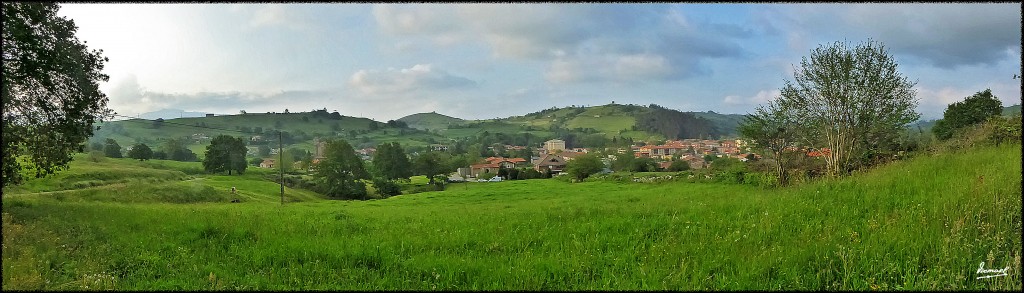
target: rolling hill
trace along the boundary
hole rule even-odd
[[[461,123],[465,120],[448,116],[434,112],[428,113],[419,113],[403,117],[397,120],[406,123],[411,128],[426,130],[430,130],[447,129],[449,125],[456,125]]]
[[[132,119],[99,123],[89,144],[102,143],[108,138],[113,139],[124,148],[141,142],[155,147],[172,138],[188,138],[192,144],[189,148],[201,156],[209,138],[219,135],[243,137],[257,144],[270,142],[272,147],[276,145],[278,131],[284,132],[283,142],[286,148],[295,148],[313,151],[313,138],[337,138],[347,140],[357,148],[373,147],[380,143],[397,142],[405,146],[407,151],[418,151],[434,144],[450,144],[456,141],[479,140],[486,136],[492,137],[486,143],[526,144],[533,145],[545,140],[556,138],[566,140],[572,147],[590,147],[599,146],[615,141],[653,141],[681,138],[705,138],[736,137],[735,128],[743,116],[735,114],[720,114],[712,112],[684,112],[653,105],[648,106],[610,104],[601,106],[553,108],[523,115],[498,119],[466,120],[437,113],[421,113],[399,118],[407,127],[380,122],[367,118],[344,116],[337,112],[329,113],[325,110],[291,113],[247,113],[206,117],[191,117],[161,120]]]
[[[1008,106],[1003,108],[1002,115],[1006,116],[1010,116],[1014,114],[1021,113],[1021,104],[1017,104],[1017,105]]]

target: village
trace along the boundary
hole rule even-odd
[[[760,155],[746,152],[744,140],[683,139],[666,141],[659,145],[640,145],[629,148],[605,149],[599,152],[605,155],[601,158],[606,167],[604,172],[610,172],[609,165],[618,158],[615,154],[631,153],[637,158],[651,158],[657,163],[659,170],[666,170],[673,161],[680,160],[687,162],[690,169],[700,169],[707,168],[709,164],[706,158],[710,156],[717,158],[734,158],[744,162],[752,158],[760,158]],[[540,147],[533,148],[531,158],[511,157],[487,157],[474,164],[459,168],[448,175],[448,180],[453,182],[474,181],[502,181],[501,177],[496,175],[502,169],[523,169],[528,168],[542,173],[553,174],[563,174],[568,163],[575,158],[597,151],[589,148],[567,147],[566,142],[559,139],[553,139],[544,142]],[[323,158],[323,141],[318,139],[313,142],[316,147],[311,166]],[[370,160],[377,151],[374,147],[354,150],[364,160]],[[269,157],[259,166],[265,168],[274,168],[275,160]],[[505,145],[504,148],[509,151],[529,149],[525,146]],[[443,145],[432,145],[431,151],[446,151],[448,147]],[[277,153],[276,148],[273,153]]]

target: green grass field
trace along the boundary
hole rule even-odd
[[[281,204],[277,185],[262,180],[258,171],[241,176],[214,176],[190,173],[192,163],[159,164],[113,159],[90,170],[87,162],[75,161],[66,175],[31,181],[23,187],[3,191],[3,289],[52,290],[106,289],[127,290],[318,290],[832,290],[1021,290],[1021,145],[983,148],[960,154],[926,155],[839,180],[826,180],[779,189],[766,189],[745,185],[673,182],[656,184],[599,182],[567,183],[553,179],[450,185],[447,191],[401,195],[384,200],[333,201],[303,190],[288,189],[289,203]],[[151,169],[128,180],[54,193],[35,193],[86,174],[111,172],[118,163],[133,171]],[[1008,268],[1008,276],[977,279],[981,262],[988,269]],[[229,195],[229,186],[238,186],[241,195]],[[233,196],[246,199],[241,203],[228,203]]]

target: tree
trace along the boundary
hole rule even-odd
[[[634,172],[650,172],[657,171],[657,164],[654,159],[645,157],[635,158],[632,162],[630,169]]]
[[[166,155],[168,159],[179,161],[185,161],[192,162],[198,159],[195,153],[187,148],[187,139],[177,138],[179,139],[169,139],[165,142],[163,151]]]
[[[389,180],[406,179],[412,176],[412,165],[405,153],[400,144],[396,142],[384,143],[377,146],[373,159],[374,169],[379,176]]]
[[[401,189],[400,185],[392,180],[380,177],[373,178],[373,186],[376,191],[380,196],[385,198],[401,194]]]
[[[787,79],[777,102],[792,108],[802,126],[800,132],[808,146],[822,146],[828,148],[824,156],[828,176],[835,177],[856,168],[873,152],[887,149],[907,124],[918,119],[920,115],[914,111],[917,104],[916,94],[913,88],[915,83],[909,81],[897,71],[898,65],[881,44],[870,40],[850,48],[848,44],[839,42],[827,46],[823,45],[812,51],[810,57],[804,57],[794,73],[794,82]]]
[[[261,156],[261,158],[270,156],[271,150],[271,148],[269,146],[265,145],[261,145],[258,147],[257,154],[260,158]]]
[[[164,123],[164,119],[162,118],[157,118],[157,119],[153,121],[152,126],[154,129],[158,129],[162,127]]]
[[[415,174],[424,175],[429,178],[429,184],[435,184],[435,175],[444,173],[447,169],[444,158],[442,157],[440,152],[429,151],[429,152],[422,153],[413,160],[413,169]]]
[[[667,171],[676,172],[689,170],[690,168],[689,163],[683,160],[674,160],[667,169]]]
[[[571,160],[567,164],[566,169],[569,174],[579,181],[582,181],[586,178],[603,170],[604,166],[600,158],[593,154],[587,154]]]
[[[35,170],[35,177],[42,177],[67,168],[73,154],[81,150],[83,144],[93,133],[93,122],[109,117],[113,112],[106,108],[108,98],[98,89],[98,81],[108,81],[108,76],[102,73],[106,58],[102,56],[102,50],[90,50],[76,38],[74,21],[57,15],[58,3],[37,3],[3,2],[2,7],[3,22],[2,39],[3,64],[2,81],[2,186],[20,184],[24,179],[21,174],[22,162]],[[16,158],[23,154],[28,156],[25,161]]]
[[[104,153],[106,157],[115,158],[122,158],[121,147],[115,140],[107,138],[105,142]]]
[[[313,176],[318,185],[323,189],[325,194],[331,197],[361,199],[366,198],[367,192],[364,184],[360,180],[369,178],[362,161],[356,154],[354,150],[350,144],[343,140],[329,140],[325,142],[324,153],[325,158],[318,163],[315,167]]]
[[[240,138],[235,138],[228,135],[219,135],[211,140],[211,144],[207,146],[205,156],[203,163],[204,169],[208,172],[214,173],[227,171],[230,176],[232,171],[236,171],[240,174],[244,173],[247,167],[245,156],[247,152],[244,141]]]
[[[153,152],[151,148],[147,145],[142,143],[140,143],[133,146],[131,151],[129,151],[128,156],[133,159],[137,159],[141,161],[148,160],[153,157]]]
[[[798,116],[793,112],[793,108],[770,101],[768,105],[758,106],[753,114],[746,115],[744,121],[738,127],[741,136],[750,141],[751,146],[770,156],[778,185],[785,185],[788,181],[787,171],[791,164],[791,156],[784,155],[788,148],[792,148],[797,140],[800,123],[796,120]]]
[[[612,169],[616,171],[633,171],[634,162],[635,158],[634,152],[630,151],[625,153],[615,155],[616,159],[612,163]]]
[[[937,121],[932,130],[938,139],[942,140],[946,140],[952,137],[953,133],[966,127],[984,122],[990,117],[1001,115],[1002,109],[1001,101],[997,97],[993,96],[990,89],[986,89],[966,98],[962,101],[949,104],[943,114],[943,118]]]
[[[95,141],[90,144],[90,150],[94,151],[98,151],[102,152],[104,149],[104,144],[97,141]]]

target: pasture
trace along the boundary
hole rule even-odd
[[[568,183],[552,179],[449,185],[446,191],[401,195],[382,200],[335,201],[305,190],[287,189],[288,202],[281,205],[278,186],[251,168],[244,176],[205,176],[189,163],[111,159],[103,163],[75,160],[71,169],[56,177],[32,180],[23,187],[3,191],[3,289],[50,290],[106,289],[125,290],[738,290],[930,290],[1021,289],[1021,145],[1003,145],[954,154],[925,155],[838,180],[824,180],[776,190],[744,185],[675,182],[651,183],[590,182]],[[1008,267],[1008,276],[978,279],[981,262],[987,270]],[[240,188],[237,196],[227,191],[231,186]]]

